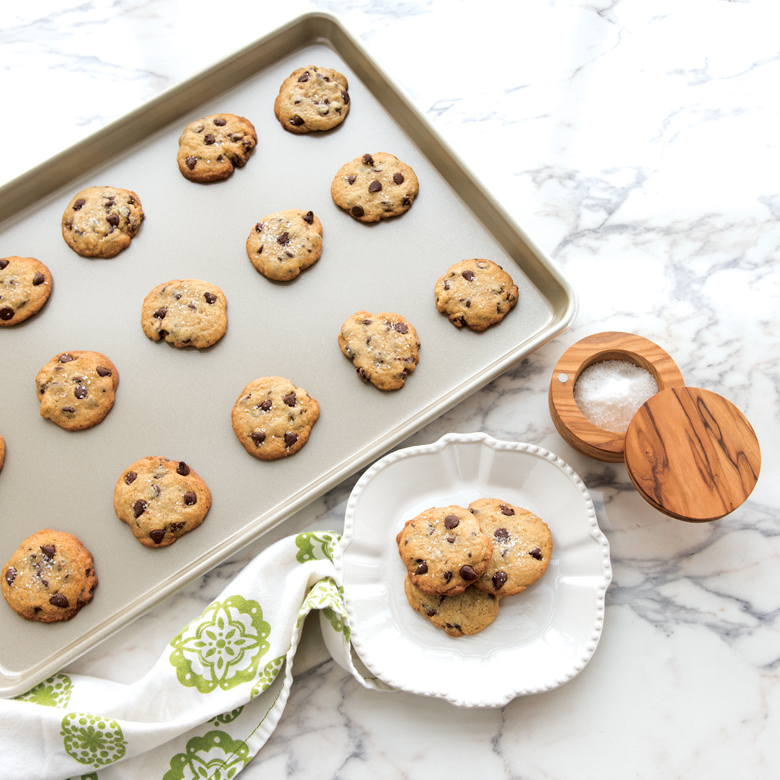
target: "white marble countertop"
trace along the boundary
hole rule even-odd
[[[608,592],[604,630],[596,655],[578,677],[552,692],[517,699],[501,710],[465,710],[436,699],[366,691],[330,659],[313,621],[296,662],[293,692],[279,726],[241,778],[410,778],[460,776],[503,778],[771,778],[780,771],[780,488],[774,478],[780,452],[780,318],[780,90],[780,8],[770,0],[609,0],[528,0],[522,3],[493,0],[356,0],[220,5],[202,0],[49,0],[0,11],[0,93],[3,97],[2,184],[305,10],[336,12],[478,177],[572,283],[579,295],[579,311],[572,328],[409,439],[408,444],[431,443],[447,432],[483,431],[496,438],[537,444],[560,455],[586,482],[611,549],[614,578]],[[584,336],[607,330],[629,331],[652,339],[672,354],[689,385],[714,390],[738,405],[754,426],[762,448],[762,476],[750,499],[729,517],[709,524],[683,524],[653,510],[637,495],[622,464],[598,463],[571,449],[556,432],[547,409],[547,389],[555,363],[566,349]],[[126,682],[137,680],[152,666],[172,635],[200,611],[248,561],[271,542],[298,530],[339,529],[355,476],[68,667],[70,671]]]

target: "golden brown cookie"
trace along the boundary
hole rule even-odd
[[[299,451],[308,440],[311,431],[319,416],[319,403],[303,389],[295,386],[288,379],[272,376],[260,378],[249,383],[243,390],[232,409],[232,423],[235,434],[248,453],[262,460],[274,460],[292,455]]]
[[[206,183],[228,178],[236,167],[244,167],[252,150],[257,145],[257,136],[254,126],[248,119],[229,113],[221,113],[204,117],[188,124],[179,139],[179,147],[177,161],[180,172],[189,180],[200,183]]]
[[[119,519],[128,524],[138,541],[146,547],[155,548],[169,546],[182,536],[202,524],[211,506],[211,494],[205,483],[187,463],[156,456],[148,456],[134,463],[122,473],[116,484],[114,494],[114,508]]]
[[[448,636],[455,637],[477,634],[493,622],[498,615],[499,599],[489,593],[470,587],[458,595],[448,596],[427,594],[415,586],[407,574],[404,584],[405,593],[410,606],[430,621],[437,629],[443,629]]]
[[[518,289],[509,274],[504,271],[501,266],[489,260],[481,259],[469,259],[452,265],[435,285],[435,297],[437,309],[448,316],[449,320],[458,328],[464,325],[475,331],[479,332],[500,321],[518,302]]]
[[[2,470],[4,463],[6,447],[2,436],[0,436],[0,471]]]
[[[342,326],[338,338],[338,343],[343,354],[352,360],[358,375],[363,381],[370,382],[382,390],[395,390],[403,387],[409,374],[413,372],[419,362],[420,343],[415,328],[400,315],[388,312],[374,314],[361,310],[347,319]]]
[[[67,621],[74,617],[82,607],[90,602],[98,582],[94,567],[92,555],[76,537],[68,533],[45,528],[28,537],[20,546],[2,570],[0,584],[4,598],[11,608],[26,620],[44,623]]]
[[[323,229],[319,219],[312,212],[294,209],[268,215],[255,225],[250,233],[246,243],[247,255],[257,271],[266,277],[278,281],[289,281],[298,276],[302,271],[315,263],[321,257]]]
[[[486,570],[474,584],[479,588],[500,597],[518,594],[538,580],[548,568],[553,546],[550,530],[545,522],[529,511],[497,499],[480,499],[469,504],[469,510],[478,521],[482,532],[491,538],[493,545],[493,554]]]
[[[274,111],[277,119],[285,130],[297,134],[328,130],[340,124],[346,117],[350,108],[347,77],[335,70],[310,65],[296,70],[283,82],[274,104]]]
[[[400,556],[414,585],[424,592],[434,595],[456,596],[480,578],[487,568],[493,549],[492,541],[482,533],[477,519],[467,509],[453,505],[426,510],[407,522],[396,537]]]
[[[141,318],[142,328],[147,337],[154,341],[164,340],[179,348],[191,346],[201,349],[211,346],[221,339],[227,328],[227,301],[221,289],[215,285],[196,279],[172,280],[157,286],[144,299]]]
[[[73,197],[63,213],[62,222],[62,234],[67,244],[78,254],[85,257],[112,258],[129,246],[132,238],[137,234],[144,216],[140,201],[136,193],[125,189],[102,186],[96,186],[85,189]]]
[[[39,311],[48,299],[52,289],[52,278],[49,269],[37,259],[28,257],[9,256],[0,259],[0,326],[12,326],[27,319]]]
[[[345,164],[336,174],[331,185],[331,197],[337,205],[359,221],[369,223],[400,215],[409,210],[419,190],[419,183],[416,175],[412,168],[391,154],[380,152],[372,154],[365,154]]]
[[[50,360],[36,375],[36,385],[40,408],[40,415],[49,419],[60,427],[70,431],[77,431],[92,427],[102,421],[114,405],[115,392],[119,382],[119,374],[115,365],[104,355],[97,352],[72,350],[60,353]]]

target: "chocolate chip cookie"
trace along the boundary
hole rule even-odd
[[[198,527],[204,520],[211,506],[211,494],[205,483],[187,463],[156,456],[148,456],[134,463],[122,473],[116,484],[114,494],[114,508],[119,519],[128,524],[138,541],[146,547],[155,548],[169,546],[186,533]]]
[[[500,597],[518,594],[538,580],[548,568],[553,546],[550,530],[545,522],[527,510],[496,499],[480,499],[469,504],[469,510],[478,521],[481,529],[493,542],[493,553],[487,568],[475,584],[477,588]]]
[[[44,529],[33,534],[23,542],[2,570],[0,585],[5,600],[14,611],[26,620],[44,623],[51,623],[71,620],[93,597],[93,593],[98,583],[92,555],[76,537],[68,533],[49,529]]]
[[[409,374],[413,372],[419,362],[420,343],[415,328],[406,320],[398,314],[383,312],[376,314],[360,310],[345,321],[338,336],[338,342],[343,354],[352,360],[358,375],[363,381],[370,382],[381,390],[394,390],[403,387]]]
[[[418,179],[412,168],[391,154],[380,152],[373,154],[365,154],[344,165],[336,174],[331,185],[331,194],[335,203],[359,221],[369,223],[400,215],[409,210],[419,190]]]
[[[509,274],[504,271],[501,266],[489,260],[481,259],[470,259],[452,265],[444,276],[440,277],[435,286],[435,297],[437,309],[448,316],[449,320],[458,328],[465,325],[475,331],[483,331],[504,318],[518,302],[518,289]]]
[[[188,124],[179,139],[179,146],[177,160],[180,172],[189,180],[200,183],[206,183],[221,180],[229,177],[236,167],[243,167],[257,143],[257,135],[254,126],[248,119],[229,113],[221,113],[204,117]]]
[[[323,228],[320,221],[312,211],[294,210],[286,210],[266,216],[252,228],[246,243],[247,255],[257,271],[266,277],[278,281],[289,281],[298,276],[302,271],[315,263],[321,257]]]
[[[129,246],[132,238],[137,234],[144,216],[140,201],[136,193],[125,189],[100,186],[85,189],[73,197],[63,213],[62,222],[62,234],[67,244],[78,254],[85,257],[112,258]]]
[[[488,566],[493,549],[492,541],[481,531],[478,519],[466,509],[453,505],[426,510],[407,522],[396,538],[399,548],[399,553],[413,584],[423,592],[435,595],[453,596],[461,593],[483,575]]]
[[[144,299],[141,318],[142,328],[147,337],[154,341],[164,340],[179,348],[191,346],[201,349],[211,346],[221,339],[227,328],[226,298],[221,288],[197,279],[180,280],[172,280],[157,286]]]
[[[329,130],[344,121],[350,109],[350,101],[347,78],[336,70],[318,67],[312,65],[295,70],[283,83],[274,104],[274,111],[277,119],[285,130],[297,134]]]
[[[70,351],[60,353],[50,360],[36,375],[36,384],[40,407],[40,415],[69,431],[76,431],[92,427],[102,421],[114,405],[115,393],[119,380],[118,369],[104,354],[88,351]]]
[[[5,452],[6,448],[5,443],[2,436],[0,436],[0,472],[2,469],[4,464]]]
[[[415,586],[407,574],[404,584],[405,593],[410,606],[426,618],[438,629],[443,629],[448,636],[455,637],[477,634],[493,622],[498,615],[499,599],[489,593],[470,587],[458,595],[448,596],[427,594]]]
[[[48,299],[52,288],[52,278],[49,269],[37,259],[28,257],[9,256],[0,259],[0,326],[12,326],[27,319],[39,311]]]
[[[319,415],[319,403],[304,390],[295,386],[286,378],[272,376],[260,378],[249,383],[243,390],[232,409],[232,423],[235,434],[248,453],[262,460],[273,460],[293,455],[304,446]]]

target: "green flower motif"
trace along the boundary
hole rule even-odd
[[[243,709],[243,706],[239,706],[239,707],[228,713],[224,713],[219,715],[212,721],[213,725],[217,726],[221,724],[226,724],[231,722],[237,718],[241,713]]]
[[[319,534],[312,532],[300,534],[295,538],[295,543],[299,550],[295,557],[299,563],[305,563],[312,560],[321,560],[326,559],[332,562],[334,549],[340,538],[338,534],[326,532]],[[315,544],[318,545],[321,555],[316,555]]]
[[[45,706],[60,708],[65,708],[69,701],[73,686],[70,678],[64,674],[55,674],[28,691],[14,698],[15,700],[28,702]]]
[[[253,688],[251,692],[250,699],[254,699],[258,695],[266,690],[272,683],[277,676],[285,660],[285,656],[282,655],[268,663],[265,667],[262,674]]]
[[[234,740],[226,733],[219,731],[211,731],[202,737],[193,737],[187,743],[184,753],[177,754],[170,760],[170,768],[163,777],[164,780],[230,780],[236,776],[250,760],[249,747],[242,740]]]
[[[175,667],[178,681],[186,687],[196,687],[200,693],[208,693],[217,689],[227,690],[254,679],[262,656],[266,653],[270,646],[266,639],[270,634],[271,626],[263,620],[262,609],[257,602],[235,595],[222,602],[213,602],[198,620],[194,621],[172,640],[173,651],[168,661]]]
[[[64,739],[64,747],[67,753],[80,764],[106,765],[116,762],[125,755],[126,744],[119,724],[114,720],[86,714],[72,712],[63,717],[61,735]]]
[[[314,609],[322,610],[325,617],[329,620],[334,631],[343,633],[348,642],[351,635],[351,631],[347,622],[347,618],[342,587],[338,586],[332,578],[326,578],[316,583],[310,590],[299,611],[296,625],[300,625],[303,619]]]
[[[78,776],[78,777],[69,778],[68,780],[98,780],[98,775],[94,772],[90,772],[90,773]]]

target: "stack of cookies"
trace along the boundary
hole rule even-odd
[[[407,522],[396,538],[401,558],[407,570],[405,592],[411,607],[451,637],[477,634],[497,618],[501,597],[519,594],[540,578],[547,569],[552,551],[552,536],[546,523],[529,511],[497,499],[483,498],[473,502],[466,508],[454,505],[428,509]]]

